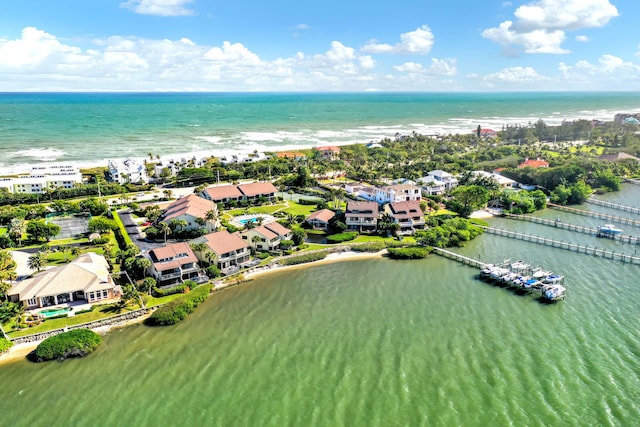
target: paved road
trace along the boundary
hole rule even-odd
[[[130,209],[126,209],[124,210],[118,211],[120,217],[124,225],[125,229],[134,243],[138,246],[141,251],[147,251],[159,247],[164,246],[164,243],[159,243],[146,241],[142,236],[144,235],[134,219]]]

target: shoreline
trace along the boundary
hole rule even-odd
[[[307,263],[288,266],[280,266],[251,271],[244,274],[244,278],[250,281],[261,276],[276,272],[280,272],[288,270],[308,268],[314,266],[346,261],[380,258],[386,253],[386,249],[376,252],[362,252],[348,251],[336,253],[332,253],[323,259]],[[36,349],[42,340],[25,343],[16,344],[9,349],[6,353],[0,355],[0,366],[22,360],[26,360],[26,356],[31,352]],[[116,325],[99,327],[92,330],[103,336],[115,329],[124,328],[131,325],[142,323],[151,313]],[[236,283],[232,282],[213,288],[219,290],[243,283]]]
[[[29,353],[36,349],[37,347],[43,340],[39,340],[25,343],[16,344],[9,349],[6,353],[0,355],[0,366],[20,361],[21,360],[25,360]],[[102,326],[91,330],[103,336],[106,335],[113,330],[123,328],[135,324],[142,323],[151,313],[127,321],[119,324],[108,326]]]

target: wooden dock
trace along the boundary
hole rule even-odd
[[[433,247],[433,253],[482,270],[492,266],[505,268],[512,271],[515,264],[508,259],[496,264],[489,264],[445,249]],[[564,287],[563,286],[562,294],[556,298],[551,298],[546,295],[546,292],[549,288],[555,286],[548,284],[540,284],[536,287],[532,287],[527,289],[522,289],[517,286],[510,285],[499,280],[494,281],[488,280],[500,286],[509,288],[521,294],[539,293],[542,300],[553,302],[565,299]],[[538,268],[532,270],[528,270],[528,272],[539,270]],[[562,282],[564,282],[564,277],[562,277]],[[483,281],[487,282],[486,277]],[[482,281],[482,274],[480,277]]]
[[[548,203],[547,206],[551,208],[575,214],[597,218],[607,220],[613,222],[636,226],[640,227],[640,221],[628,218],[615,216],[613,215],[590,211],[572,208],[566,206],[558,205],[552,203]]]
[[[640,215],[640,208],[614,203],[590,197],[585,201],[588,203],[609,208],[616,210],[618,210],[635,214]]]
[[[518,232],[491,227],[479,226],[488,233],[501,236],[530,242],[585,254],[623,262],[624,263],[636,264],[640,265],[640,256],[625,254],[589,246],[566,242]]]
[[[620,234],[616,235],[603,233],[599,232],[597,228],[593,228],[581,226],[557,220],[551,220],[532,216],[511,214],[506,212],[501,215],[506,218],[526,221],[553,227],[581,233],[599,237],[604,237],[620,241],[624,243],[635,244],[640,244],[640,238],[629,235],[624,235]]]

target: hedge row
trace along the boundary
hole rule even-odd
[[[386,242],[370,242],[364,244],[351,246],[351,250],[357,252],[378,252],[386,248],[387,247],[385,243]]]
[[[200,303],[204,301],[210,293],[213,286],[212,284],[204,284],[192,290],[188,293],[171,301],[160,307],[149,317],[145,323],[152,326],[165,326],[175,324],[187,317],[187,315],[194,311]]]
[[[40,362],[49,360],[70,358],[71,357],[82,357],[92,352],[99,346],[102,341],[101,336],[89,329],[77,329],[49,337],[40,343],[34,352],[35,356],[35,361]]]
[[[196,286],[195,282],[190,281],[186,281],[181,284],[171,288],[165,289],[161,289],[156,287],[152,288],[152,293],[154,297],[161,297],[175,294],[180,293],[184,293],[188,289],[196,288],[194,287]]]
[[[280,265],[294,265],[306,263],[316,261],[323,259],[327,256],[327,252],[321,252],[308,253],[301,255],[289,258],[285,258],[278,261]]]
[[[115,231],[115,236],[120,248],[125,248],[130,245],[134,245],[134,244],[126,230],[122,221],[117,211],[113,211],[113,218],[116,223],[118,228]]]
[[[327,243],[341,243],[347,241],[353,240],[354,239],[358,236],[358,232],[342,232],[344,233],[333,234],[335,235],[330,235],[326,237]]]
[[[388,248],[389,256],[395,259],[417,259],[426,258],[429,253],[430,253],[430,249],[425,247],[408,247],[404,248]]]

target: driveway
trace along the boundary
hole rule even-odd
[[[143,238],[144,234],[134,219],[130,209],[119,210],[118,213],[129,236],[136,246],[143,252],[166,245],[163,242],[159,243],[147,241]]]

